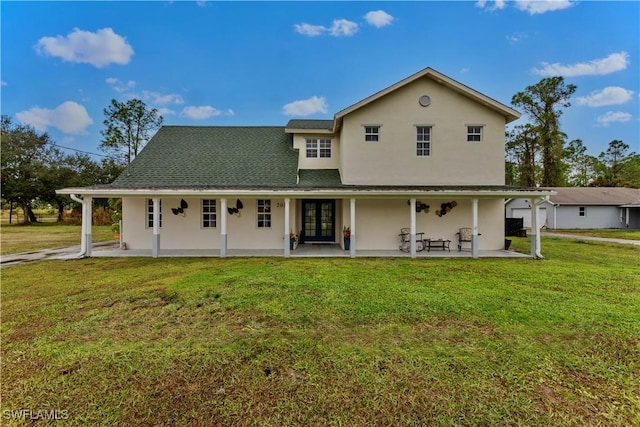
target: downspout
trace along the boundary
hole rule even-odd
[[[87,247],[86,234],[85,232],[86,228],[84,211],[85,209],[85,201],[78,196],[74,194],[70,194],[71,199],[77,202],[82,204],[83,208],[81,230],[81,241],[79,257],[85,257],[87,252],[86,249]]]

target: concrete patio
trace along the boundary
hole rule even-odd
[[[338,244],[304,244],[291,251],[291,258],[319,257],[340,258],[350,258],[350,252],[343,250]],[[91,257],[152,257],[152,250],[121,250],[114,247],[93,248]],[[220,251],[215,249],[207,250],[173,250],[161,249],[158,257],[220,257]],[[416,253],[416,258],[471,258],[471,251],[465,250],[458,252],[456,248],[450,251],[433,249],[429,251],[421,251]],[[283,250],[246,250],[228,249],[226,257],[284,257]],[[410,258],[410,254],[396,250],[360,250],[355,257],[383,257]],[[508,250],[500,250],[488,251],[479,250],[478,258],[530,258],[530,255]]]

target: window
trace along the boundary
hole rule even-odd
[[[582,217],[586,216],[586,208],[584,207],[579,207],[579,216]]]
[[[202,199],[202,228],[216,228],[216,199]]]
[[[331,139],[306,139],[306,158],[331,158]]]
[[[430,156],[431,152],[431,126],[417,126],[417,156]]]
[[[365,126],[365,141],[368,142],[378,142],[379,140],[379,133],[380,127],[378,126]]]
[[[257,199],[257,228],[271,228],[271,200],[265,199]]]
[[[147,199],[147,227],[149,228],[153,228],[153,199]],[[159,203],[159,224],[161,228],[162,226],[162,200],[160,200]]]
[[[468,126],[467,127],[467,141],[470,142],[481,142],[482,140],[482,131],[483,127],[478,125],[470,125]]]

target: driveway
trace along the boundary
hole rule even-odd
[[[564,234],[560,232],[554,232],[542,231],[540,236],[542,236],[573,239],[576,240],[593,241],[633,245],[640,246],[640,240],[634,240],[611,238],[606,238],[587,236],[571,234]]]

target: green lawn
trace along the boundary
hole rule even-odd
[[[2,269],[2,410],[56,410],[69,417],[64,425],[202,426],[225,425],[467,426],[640,425],[640,247],[543,238],[544,260],[514,259],[308,259],[256,258],[200,259],[98,258],[70,261],[47,261]],[[528,240],[515,238],[512,245],[528,249]],[[2,412],[4,426],[17,422]]]
[[[4,255],[13,254],[51,248],[56,248],[79,245],[81,240],[81,226],[77,225],[65,225],[54,223],[40,223],[31,225],[13,225],[3,224],[0,229],[0,254]],[[110,226],[92,226],[92,240],[95,242],[113,240],[113,233]]]

